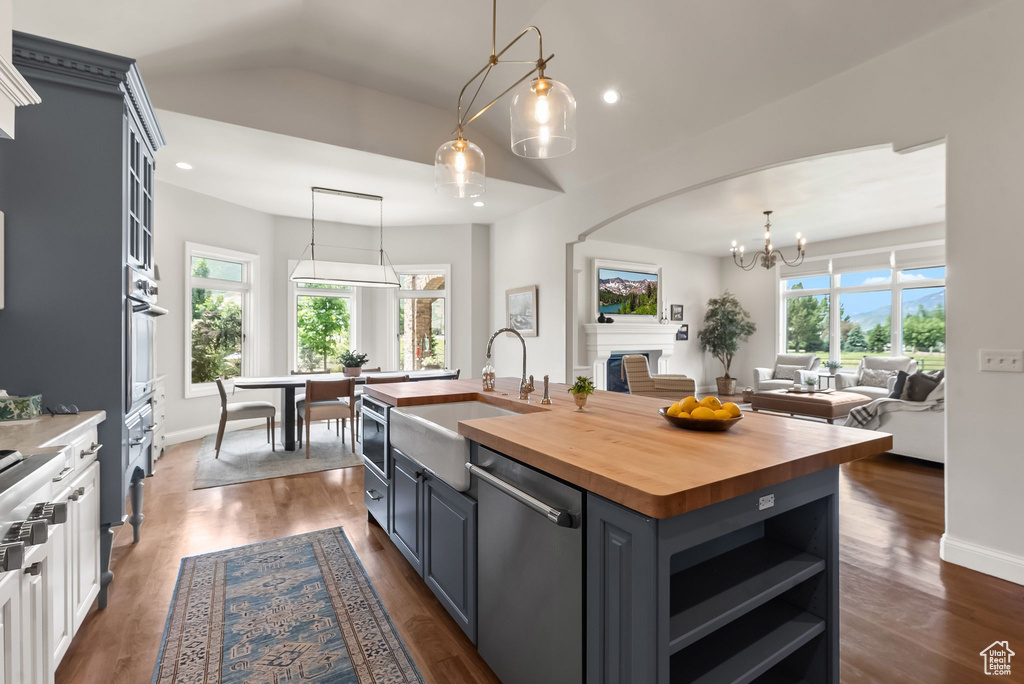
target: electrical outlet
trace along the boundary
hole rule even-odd
[[[760,510],[764,510],[773,507],[775,504],[775,498],[774,494],[770,494],[763,496],[759,497],[758,508]]]
[[[1024,350],[981,350],[979,354],[979,370],[985,372],[1024,372]]]

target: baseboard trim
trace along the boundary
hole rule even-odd
[[[940,541],[940,559],[955,564],[1018,584],[1024,585],[1024,557],[1018,556],[950,537],[947,533],[943,535]]]
[[[212,424],[166,433],[166,446],[172,445],[203,438],[209,435],[216,435],[218,428],[218,423],[212,423]],[[226,429],[227,432],[261,426],[266,424],[266,419],[248,419],[228,422]]]

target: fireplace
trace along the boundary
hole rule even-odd
[[[613,384],[622,381],[622,387],[616,391],[626,391],[618,365],[613,369],[610,362],[614,355],[620,357],[624,354],[642,354],[648,357],[652,373],[668,373],[668,362],[676,347],[675,332],[677,326],[654,323],[617,323],[611,324],[586,324],[582,325],[586,339],[586,363],[592,370],[596,388],[600,390],[609,390],[613,388]]]

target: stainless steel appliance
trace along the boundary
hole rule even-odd
[[[27,547],[45,543],[49,539],[49,526],[66,523],[67,519],[67,506],[66,502],[54,503],[47,501],[53,489],[53,483],[61,480],[61,467],[65,464],[59,452],[25,456],[16,451],[2,450],[0,454],[0,573],[21,569]]]
[[[388,481],[388,474],[387,413],[388,409],[387,405],[364,394],[361,400],[362,407],[361,440],[362,452],[366,466],[373,469],[382,480]]]
[[[478,503],[478,651],[502,682],[509,684],[535,684],[541,682],[577,684],[583,681],[583,491],[483,447],[475,446],[471,463],[466,466],[474,476],[471,491]]]
[[[158,284],[144,273],[131,267],[126,267],[127,277],[126,295],[125,353],[126,394],[125,398],[126,414],[132,414],[150,399],[153,389],[154,368],[153,343],[155,334],[154,319],[167,313],[167,310],[157,305]]]

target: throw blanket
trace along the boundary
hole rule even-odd
[[[933,400],[921,402],[913,402],[899,399],[881,398],[875,400],[868,404],[851,410],[847,419],[844,424],[849,426],[872,430],[876,430],[880,427],[882,415],[899,411],[944,411],[944,399],[940,398]]]

